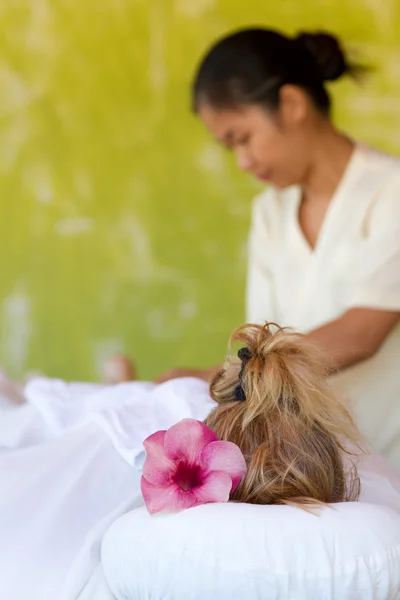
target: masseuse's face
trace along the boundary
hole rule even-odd
[[[199,111],[199,115],[206,127],[217,140],[234,152],[239,168],[252,174],[260,180],[271,183],[277,187],[282,188],[301,183],[305,176],[308,164],[307,159],[307,142],[305,138],[303,128],[296,122],[283,118],[278,114],[268,113],[261,107],[257,105],[246,105],[238,109],[215,109],[208,105],[203,105]]]

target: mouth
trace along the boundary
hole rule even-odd
[[[267,182],[271,180],[271,173],[269,172],[266,172],[262,173],[257,173],[256,175],[257,179]]]

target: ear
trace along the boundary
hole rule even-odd
[[[282,122],[288,127],[295,127],[301,125],[306,120],[310,107],[310,102],[306,92],[299,87],[291,84],[285,84],[280,90],[280,100],[279,111]]]

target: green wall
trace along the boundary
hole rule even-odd
[[[293,32],[300,28],[329,28],[343,36],[351,48],[368,58],[376,69],[360,89],[348,82],[335,86],[337,121],[353,135],[396,153],[400,153],[400,4],[398,0],[285,0],[270,2],[261,0],[94,0],[13,0],[0,6],[0,312],[0,362],[16,377],[28,370],[41,369],[53,376],[78,379],[98,378],[100,365],[108,354],[122,351],[132,355],[145,379],[172,365],[202,366],[221,359],[230,330],[242,321],[244,302],[245,241],[251,200],[257,185],[236,171],[232,159],[215,146],[190,113],[188,87],[198,57],[214,37],[239,25],[263,23]]]

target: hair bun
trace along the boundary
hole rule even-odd
[[[333,81],[338,79],[345,74],[355,75],[355,71],[354,66],[349,63],[342,47],[338,39],[329,33],[321,32],[310,33],[302,32],[295,39],[306,48],[308,52],[312,54],[317,64],[324,81]]]

